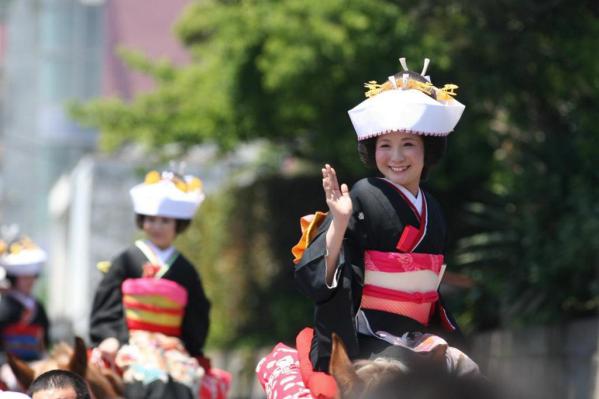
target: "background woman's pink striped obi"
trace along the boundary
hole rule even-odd
[[[123,300],[126,320],[129,330],[140,330],[152,332],[157,332],[176,337],[180,336],[180,328],[187,300],[187,291],[179,284],[171,280],[151,278],[137,278],[135,279],[128,279],[122,284]]]
[[[416,253],[399,253],[375,251],[365,251],[364,261],[365,265],[365,283],[362,295],[361,308],[389,312],[412,318],[423,324],[428,325],[432,305],[438,300],[437,290],[439,283],[439,276],[443,263],[443,255]]]

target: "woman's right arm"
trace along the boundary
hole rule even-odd
[[[335,171],[328,164],[322,169],[323,179],[323,187],[327,204],[329,208],[329,213],[319,229],[316,235],[304,252],[302,257],[295,269],[295,277],[301,291],[316,302],[327,300],[336,286],[340,264],[344,262],[342,249],[352,212],[352,202],[346,184],[339,186]]]
[[[334,282],[334,276],[346,230],[352,213],[352,204],[348,188],[346,184],[339,185],[335,170],[330,165],[326,164],[322,171],[322,178],[326,201],[332,216],[332,220],[326,234],[326,282],[327,286],[331,286]]]

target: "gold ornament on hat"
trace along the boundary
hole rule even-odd
[[[203,184],[202,180],[196,177],[193,177],[188,183],[187,182],[188,186],[189,191],[200,190],[202,190],[203,186]]]
[[[182,176],[177,173],[172,172],[168,171],[162,172],[162,174],[155,170],[154,170],[147,173],[144,180],[144,184],[154,184],[158,183],[163,180],[171,181],[179,190],[186,193],[191,192],[197,190],[201,190],[203,185],[202,181],[198,177],[193,177],[188,181]]]
[[[441,88],[437,88],[431,83],[429,78],[425,76],[430,60],[425,57],[423,69],[420,74],[410,71],[407,66],[406,60],[402,57],[399,62],[404,70],[390,77],[387,81],[382,84],[377,83],[377,81],[370,81],[364,84],[366,91],[365,96],[369,98],[388,90],[400,89],[405,90],[413,89],[418,90],[426,94],[439,101],[449,101],[456,95],[455,90],[459,87],[454,84],[446,84]],[[419,75],[420,79],[416,79]]]
[[[28,236],[22,236],[18,238],[11,241],[13,242],[8,243],[4,240],[0,240],[0,255],[8,254],[9,255],[16,255],[26,250],[34,250],[39,248]]]
[[[149,172],[148,172],[145,177],[144,182],[146,184],[153,184],[157,183],[161,180],[161,176],[160,173],[154,170]]]

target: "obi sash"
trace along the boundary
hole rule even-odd
[[[3,329],[2,334],[2,338],[5,351],[15,355],[21,359],[27,361],[37,360],[42,357],[44,346],[43,342],[44,338],[44,329],[41,325],[35,324],[30,324],[18,323],[10,325]]]
[[[182,286],[172,280],[151,278],[126,279],[122,285],[123,301],[125,316],[129,330],[139,330],[162,333],[166,335],[178,337],[181,333],[181,325],[188,297],[187,292]]]
[[[433,304],[439,299],[437,289],[442,278],[443,264],[443,255],[416,253],[401,253],[367,250],[364,257],[365,269],[365,277],[361,303],[361,308],[388,312],[412,318],[424,325],[428,325]]]

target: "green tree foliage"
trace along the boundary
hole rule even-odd
[[[502,1],[482,3],[465,11],[473,43],[459,52],[465,62],[462,67],[468,76],[459,81],[478,98],[476,109],[488,111],[482,120],[493,145],[495,162],[488,186],[495,198],[480,196],[480,203],[471,205],[468,214],[478,219],[479,232],[462,241],[462,255],[475,262],[465,262],[479,274],[500,304],[503,323],[547,322],[596,312],[599,307],[599,288],[597,284],[599,242],[596,238],[599,233],[599,173],[595,165],[599,157],[599,132],[595,110],[598,106],[599,66],[593,61],[599,48],[599,42],[594,39],[599,32],[599,8],[592,2],[523,2]]]
[[[348,176],[364,172],[356,156],[354,135],[346,111],[363,99],[363,81],[382,80],[399,68],[397,58],[404,55],[413,69],[418,70],[424,57],[433,59],[429,71],[435,84],[458,83],[458,98],[468,107],[451,140],[448,154],[431,179],[430,187],[444,205],[451,231],[449,263],[474,277],[478,285],[461,298],[462,322],[471,327],[492,327],[498,323],[543,322],[595,312],[599,308],[597,274],[599,267],[599,173],[596,166],[599,159],[598,98],[599,8],[595,2],[555,0],[550,1],[516,0],[481,1],[301,0],[223,1],[205,0],[192,3],[178,22],[178,35],[193,55],[193,64],[176,68],[164,63],[151,63],[133,52],[124,54],[129,63],[155,77],[157,88],[127,104],[115,99],[74,106],[73,113],[81,122],[100,128],[105,146],[114,147],[128,140],[143,141],[158,148],[165,143],[193,144],[211,141],[226,149],[256,138],[265,138],[286,147],[292,154],[318,162],[332,162]],[[245,228],[237,221],[212,226],[239,232]],[[238,270],[243,264],[225,266]]]
[[[348,168],[355,168],[355,142],[347,139],[354,134],[345,112],[364,98],[363,83],[372,79],[382,80],[399,68],[397,58],[402,55],[411,59],[414,68],[420,68],[424,56],[431,56],[436,74],[451,67],[450,50],[455,46],[452,41],[445,40],[444,25],[437,22],[442,18],[430,14],[427,4],[402,8],[390,1],[370,0],[343,1],[290,0],[286,1],[202,1],[193,4],[182,17],[178,27],[180,37],[193,54],[195,63],[173,71],[163,64],[161,68],[152,68],[137,55],[129,53],[126,59],[130,64],[151,74],[159,84],[155,92],[140,96],[129,105],[116,100],[103,100],[75,108],[75,114],[81,121],[100,127],[105,145],[112,147],[128,139],[142,140],[158,147],[167,142],[195,143],[211,140],[228,149],[242,141],[259,137],[286,143],[298,154],[318,160],[329,160]]]

